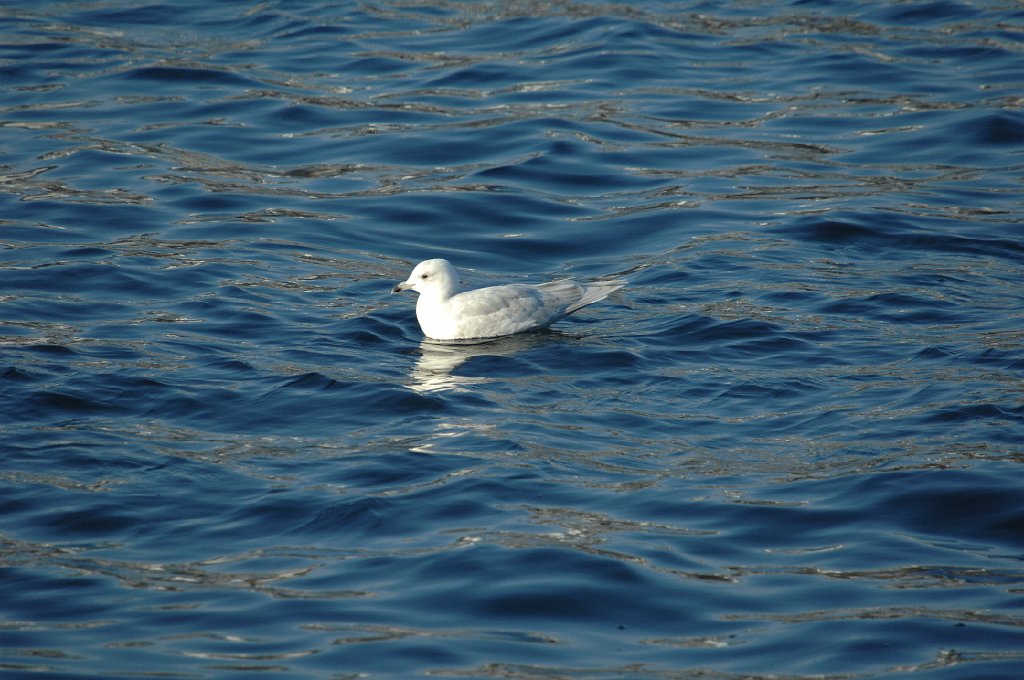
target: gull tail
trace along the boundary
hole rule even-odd
[[[622,288],[626,285],[626,281],[616,280],[609,280],[589,283],[581,286],[582,292],[580,298],[566,309],[566,314],[571,313],[583,307],[603,299],[613,292]]]
[[[620,280],[602,281],[582,285],[568,279],[539,284],[537,288],[552,307],[552,311],[556,311],[556,319],[561,318],[583,307],[603,299],[613,292],[625,286],[625,282]]]

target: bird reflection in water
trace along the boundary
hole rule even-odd
[[[419,392],[428,392],[461,389],[474,385],[489,383],[510,376],[505,368],[500,375],[460,375],[456,370],[466,362],[479,357],[511,357],[558,337],[572,337],[563,332],[547,329],[493,339],[453,341],[442,342],[423,339],[420,345],[420,355],[411,371],[408,387]],[[525,373],[534,372],[526,368]]]

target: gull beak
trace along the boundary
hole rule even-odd
[[[401,292],[410,289],[414,286],[406,281],[407,282],[402,282],[396,285],[392,290],[392,294]]]

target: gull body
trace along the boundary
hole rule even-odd
[[[625,284],[618,282],[600,282],[582,285],[570,280],[562,280],[537,285],[525,284],[501,285],[460,292],[458,273],[448,260],[432,259],[421,262],[415,267],[407,280],[395,286],[392,292],[413,290],[419,293],[416,309],[418,322],[425,336],[435,340],[465,340],[501,337],[546,326],[585,306],[602,299]]]

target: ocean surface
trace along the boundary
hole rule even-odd
[[[484,2],[451,0],[152,2],[7,0],[0,10],[0,677],[6,679],[441,678],[732,680],[869,678],[1015,680],[1024,677],[1024,4],[1005,1],[809,2]],[[389,293],[420,259],[447,257],[470,287],[561,278],[628,280],[628,287],[545,330],[469,346],[425,343],[415,318],[415,293]]]

